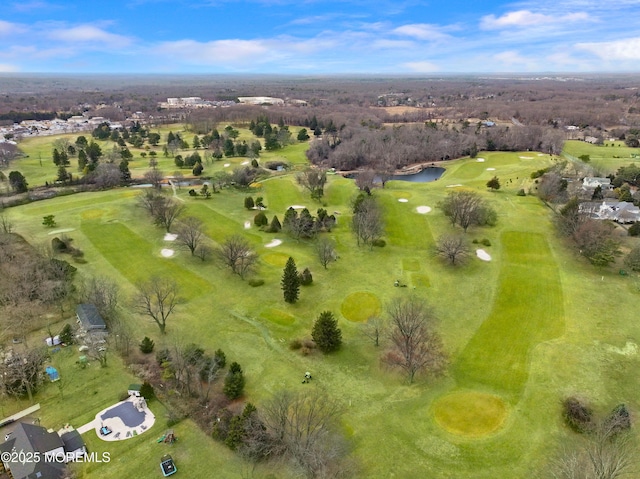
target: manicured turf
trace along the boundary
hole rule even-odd
[[[243,234],[261,256],[256,274],[265,284],[254,288],[212,260],[202,262],[181,249],[172,259],[162,258],[158,252],[169,244],[136,203],[137,189],[76,194],[6,210],[17,231],[35,245],[50,244],[53,235],[41,225],[43,215],[54,214],[58,225],[85,253],[86,264],[77,264],[80,277],[98,273],[114,279],[121,288],[121,306],[137,340],[149,335],[159,347],[195,342],[210,352],[222,348],[230,361],[239,361],[247,377],[246,398],[259,407],[277,391],[308,386],[326,389],[344,408],[342,425],[353,446],[351,455],[361,468],[356,477],[449,478],[528,478],[554,457],[566,432],[560,418],[560,399],[576,394],[590,398],[598,411],[607,411],[621,402],[638,411],[637,379],[640,326],[636,317],[640,281],[634,276],[619,276],[617,267],[599,271],[572,253],[552,231],[552,211],[532,196],[516,197],[517,190],[534,185],[529,173],[552,164],[556,160],[530,152],[517,153],[482,152],[485,163],[470,159],[447,161],[444,177],[430,184],[411,184],[395,181],[373,192],[382,203],[386,223],[385,248],[358,248],[350,230],[351,202],[357,192],[353,182],[330,174],[323,203],[314,202],[295,182],[295,170],[261,182],[261,187],[244,191],[226,189],[207,200],[189,197],[185,188],[178,192],[189,214],[203,219],[209,240],[217,243],[231,234]],[[377,348],[361,332],[362,323],[373,311],[385,318],[384,307],[393,297],[414,293],[432,304],[451,364],[444,378],[421,378],[409,386],[401,375],[380,366],[386,343]],[[76,369],[77,350],[65,350],[51,361],[70,382],[62,400],[56,386],[49,383],[37,398],[42,404],[42,424],[57,428],[68,422],[78,426],[90,420],[96,412],[116,402],[120,391],[135,379],[112,354],[108,368]],[[498,224],[493,228],[470,228],[467,240],[489,238],[490,263],[474,258],[454,269],[433,255],[432,245],[442,233],[456,231],[437,207],[452,183],[480,193],[498,210]],[[337,227],[324,235],[335,241],[339,259],[325,270],[316,259],[313,242],[243,227],[256,214],[242,207],[246,195],[264,196],[269,220],[293,204],[306,205],[313,214],[320,206],[337,213]],[[179,442],[170,450],[181,474],[196,477],[237,477],[251,469],[237,456],[186,421],[174,426]],[[166,450],[154,440],[165,431],[162,419],[150,434],[107,446],[97,438],[88,439],[91,450],[112,452],[112,463],[81,465],[84,478],[152,477],[159,473],[157,461]],[[154,324],[131,311],[136,282],[156,273],[177,279],[185,299],[170,318],[165,338]],[[308,339],[314,319],[325,309],[335,313],[345,342],[341,351],[327,356],[316,353],[304,356],[286,346],[293,339]],[[284,304],[280,283],[284,262],[292,255],[300,271],[308,266],[313,274],[313,285],[301,289],[298,303]],[[303,146],[296,145],[268,155],[287,157],[299,168],[304,165]],[[286,468],[258,464],[254,477],[294,477]],[[496,174],[504,185],[496,194],[487,191],[486,182]],[[314,385],[300,385],[301,374],[308,370],[314,375]],[[2,403],[5,416],[25,404]],[[165,419],[164,405],[151,403],[157,418]],[[420,204],[434,208],[427,216],[414,212]],[[284,240],[280,247],[264,248],[274,237]],[[219,161],[205,167],[223,169]],[[408,288],[393,287],[398,279]],[[42,331],[33,341],[42,341]]]
[[[435,419],[440,426],[450,433],[472,438],[478,438],[494,432],[502,426],[508,413],[504,401],[498,397],[473,391],[466,391],[449,394],[437,400],[434,406],[434,413]]]
[[[381,306],[378,298],[374,294],[367,292],[357,292],[351,294],[344,299],[341,308],[342,315],[347,319],[354,322],[366,322],[369,318],[374,317],[379,315],[381,311]]]

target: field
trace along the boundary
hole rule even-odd
[[[571,437],[560,416],[560,400],[569,395],[586,396],[600,414],[623,402],[634,412],[639,408],[635,375],[640,328],[635,312],[640,290],[636,276],[619,276],[617,267],[598,271],[575,255],[553,234],[551,211],[533,196],[516,196],[518,189],[531,187],[530,173],[556,161],[545,154],[482,152],[481,160],[464,159],[447,162],[444,177],[428,185],[394,181],[375,191],[385,210],[386,248],[358,248],[349,227],[351,200],[357,192],[352,180],[330,175],[324,199],[328,211],[337,213],[338,225],[330,235],[336,242],[340,259],[325,270],[315,257],[312,243],[243,227],[256,214],[243,208],[245,195],[263,196],[269,219],[294,204],[308,206],[312,213],[319,205],[297,186],[292,173],[267,180],[251,193],[227,189],[208,200],[189,197],[185,189],[178,192],[189,213],[205,221],[207,236],[218,243],[231,234],[243,234],[261,255],[258,274],[266,283],[256,289],[211,261],[203,263],[183,251],[164,259],[159,250],[171,246],[135,203],[140,190],[130,188],[78,194],[20,206],[7,211],[18,232],[35,245],[45,244],[55,235],[41,224],[43,215],[54,214],[58,230],[64,230],[85,253],[86,264],[78,266],[81,275],[100,274],[115,279],[122,289],[122,303],[129,312],[135,282],[154,273],[170,276],[180,283],[184,300],[167,324],[167,337],[161,337],[155,324],[131,312],[126,315],[140,339],[146,334],[160,344],[197,342],[209,351],[222,348],[230,361],[239,361],[247,376],[246,398],[258,406],[277,390],[321,387],[344,405],[343,427],[362,470],[357,477],[406,478],[527,478],[544,467]],[[394,296],[411,293],[421,296],[433,306],[451,365],[443,378],[421,378],[410,386],[401,376],[380,366],[380,351],[360,331],[364,316],[380,311]],[[52,384],[39,397],[42,423],[55,428],[68,422],[77,427],[91,419],[94,413],[117,401],[118,394],[134,379],[113,355],[107,369],[75,370],[75,353],[65,349],[52,359],[70,382],[62,397]],[[453,229],[436,205],[455,185],[481,192],[499,213],[497,227],[469,229],[467,239],[489,239],[490,262],[473,259],[455,269],[434,258],[431,249],[439,235]],[[164,432],[164,407],[156,402],[151,405],[159,420],[149,433],[121,443],[106,443],[90,436],[89,445],[94,452],[111,452],[111,464],[86,464],[83,477],[151,477],[165,448],[154,441]],[[170,451],[184,476],[205,477],[213,469],[219,477],[245,477],[247,465],[185,420],[174,428],[180,440]],[[313,320],[326,309],[338,317],[345,345],[336,354],[303,356],[287,347],[290,339],[309,337]],[[301,289],[300,301],[292,305],[283,302],[280,281],[284,261],[291,255],[300,269],[311,268],[314,284]],[[295,145],[278,154],[302,165],[303,145]],[[284,472],[259,465],[253,477],[287,477]],[[486,191],[486,181],[496,174],[504,186],[497,192]],[[301,385],[303,371],[312,371],[313,385]],[[5,415],[24,405],[10,402],[4,406]],[[274,237],[284,241],[279,247],[265,248]],[[429,214],[418,214],[417,206],[431,206]],[[36,178],[33,152],[27,162]],[[394,288],[396,279],[409,287]]]

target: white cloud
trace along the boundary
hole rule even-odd
[[[78,43],[83,44],[92,43],[102,47],[117,48],[126,47],[132,43],[132,39],[124,36],[111,33],[92,25],[81,25],[71,28],[62,28],[53,30],[49,33],[49,37],[55,40],[71,43]]]
[[[425,61],[417,61],[415,62],[407,62],[402,64],[401,66],[406,68],[411,71],[417,73],[430,73],[435,72],[441,69],[435,64],[431,62]]]
[[[640,60],[640,37],[636,37],[623,40],[604,42],[599,42],[579,43],[575,45],[575,48],[589,52],[605,60]]]
[[[7,36],[22,32],[24,29],[23,27],[17,24],[1,20],[0,21],[0,36]]]
[[[491,30],[515,27],[526,27],[570,22],[585,21],[591,19],[586,12],[570,13],[563,15],[550,15],[539,13],[535,13],[529,10],[519,10],[506,13],[499,18],[492,14],[481,18],[480,27],[485,30]]]
[[[164,56],[169,56],[178,61],[185,60],[193,64],[217,65],[224,66],[229,64],[242,66],[249,62],[264,60],[266,55],[271,51],[262,40],[251,40],[229,39],[206,42],[200,42],[192,40],[181,40],[161,43],[154,49],[155,53]]]
[[[450,35],[443,33],[441,28],[435,25],[425,24],[407,24],[394,29],[391,33],[398,35],[413,37],[420,40],[437,41],[450,38]]]

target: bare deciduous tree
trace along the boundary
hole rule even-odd
[[[211,255],[213,251],[213,250],[210,246],[202,244],[200,244],[195,251],[195,256],[199,258],[203,262],[207,260]]]
[[[376,176],[376,171],[369,169],[365,169],[365,170],[358,172],[355,181],[356,185],[359,189],[364,191],[373,189]]]
[[[163,200],[158,202],[155,206],[154,217],[154,223],[159,226],[163,227],[169,233],[173,224],[181,215],[184,212],[185,206],[172,198],[162,196]]]
[[[382,318],[378,316],[373,316],[368,318],[367,322],[362,325],[362,331],[363,335],[372,340],[375,346],[378,347],[380,343],[380,340],[385,331],[385,324]]]
[[[168,278],[152,277],[149,281],[142,282],[137,285],[139,292],[135,298],[134,305],[136,310],[140,314],[149,316],[158,326],[162,334],[166,334],[166,321],[173,312],[180,300],[178,295],[179,288],[176,282]]]
[[[336,401],[317,389],[298,394],[284,391],[278,393],[262,407],[260,415],[268,436],[268,455],[289,457],[307,477],[337,477],[344,466],[343,460],[347,452],[343,440],[336,432],[342,409]]]
[[[312,168],[309,168],[297,174],[296,179],[297,183],[310,192],[312,198],[319,201],[322,197],[324,193],[324,187],[327,180],[326,171],[322,169]]]
[[[566,185],[559,174],[555,172],[547,172],[539,178],[537,187],[538,197],[546,204],[554,203],[563,200],[566,187]]]
[[[42,373],[43,367],[47,354],[46,348],[37,347],[18,352],[14,351],[10,358],[5,358],[0,363],[0,390],[5,394],[9,396],[20,397],[26,394],[31,403],[33,400],[33,395],[41,384],[43,376]]]
[[[436,243],[435,248],[436,254],[446,259],[453,265],[461,262],[468,256],[469,250],[463,235],[454,235],[444,234],[439,237]]]
[[[194,257],[196,251],[200,245],[204,235],[203,230],[203,224],[201,220],[195,217],[189,216],[179,222],[176,233],[177,235],[176,241],[181,245],[189,250]]]
[[[384,229],[381,210],[374,197],[365,197],[357,205],[352,218],[352,228],[356,236],[358,245],[363,244],[368,245],[372,248],[374,242],[382,236]]]
[[[325,237],[321,237],[316,243],[316,248],[315,248],[317,256],[320,262],[325,269],[327,269],[329,263],[337,260],[337,255],[335,247],[335,242],[330,239]]]
[[[225,266],[229,267],[233,273],[238,275],[243,279],[247,274],[253,270],[259,257],[251,247],[246,239],[239,235],[233,235],[225,240],[216,251],[217,255]]]
[[[108,325],[116,319],[118,313],[119,287],[116,282],[107,277],[96,276],[87,279],[79,286],[79,298],[84,303],[93,304]]]
[[[463,190],[449,193],[447,196],[439,205],[443,212],[449,219],[452,225],[460,225],[466,233],[469,226],[487,224],[487,212],[492,211],[490,208],[476,192]]]
[[[405,372],[410,383],[413,382],[416,374],[423,371],[433,374],[438,374],[443,372],[446,362],[446,358],[440,337],[434,330],[435,317],[424,301],[414,296],[410,296],[406,298],[397,298],[389,304],[387,311],[391,321],[389,338],[391,342],[391,348],[384,357],[384,361],[390,366],[401,369]]]
[[[164,178],[162,172],[156,168],[152,168],[144,173],[143,177],[146,182],[151,184],[154,188],[160,190],[162,181]]]

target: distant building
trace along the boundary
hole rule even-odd
[[[91,304],[78,304],[76,310],[77,320],[81,327],[86,332],[106,332],[107,326],[103,318],[102,318],[95,305]]]
[[[600,202],[584,202],[579,205],[579,211],[583,213],[588,214],[591,218],[599,220],[610,220],[622,224],[633,223],[640,220],[640,209],[630,202],[620,202],[616,200],[604,200]]]
[[[269,97],[263,96],[257,96],[253,97],[238,97],[239,102],[243,104],[261,105],[265,104],[274,105],[284,105],[285,101],[280,98]]]
[[[583,188],[596,188],[600,186],[602,190],[609,190],[613,188],[613,186],[611,183],[611,179],[606,177],[585,177],[583,180]]]

